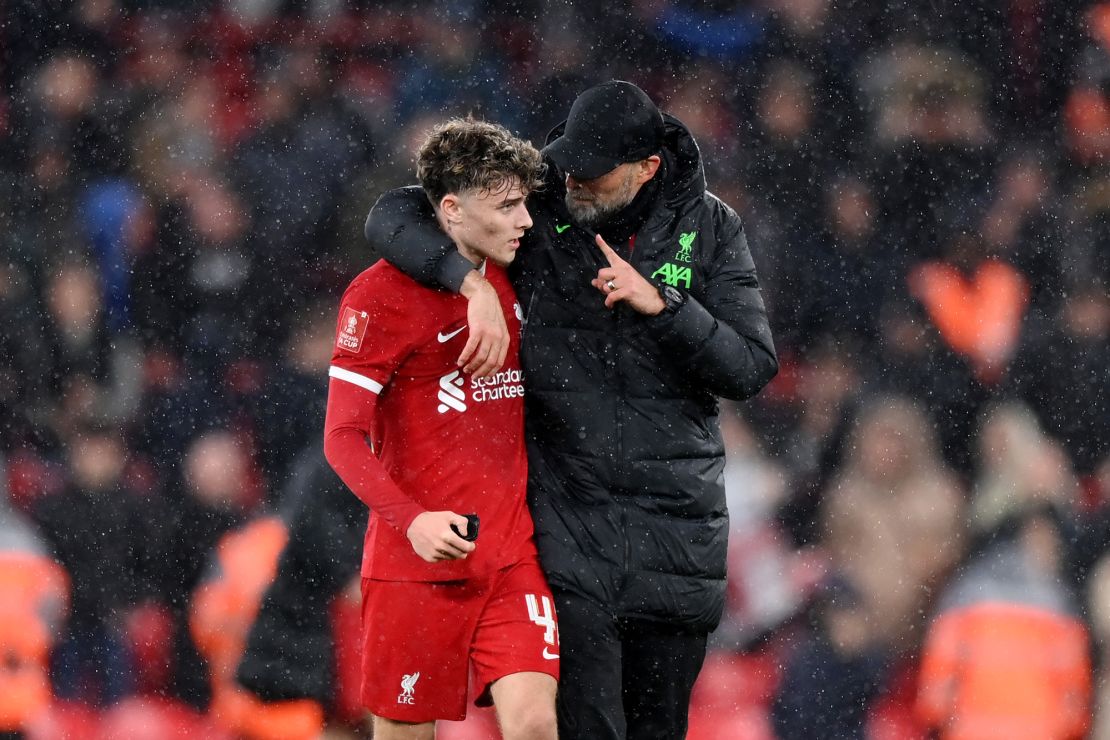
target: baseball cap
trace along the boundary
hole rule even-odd
[[[659,109],[646,93],[634,84],[620,80],[611,80],[585,90],[572,104],[563,133],[544,148],[543,153],[554,161],[559,168],[576,178],[587,180],[601,176],[623,163],[643,159],[661,151],[664,134],[664,123]]]

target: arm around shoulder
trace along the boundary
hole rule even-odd
[[[452,241],[438,226],[432,206],[419,186],[408,186],[388,191],[381,195],[368,214],[363,232],[370,245],[378,254],[414,280],[431,287],[443,286],[455,293],[459,292],[466,274],[473,270],[473,265],[459,254]]]

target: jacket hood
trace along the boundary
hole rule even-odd
[[[665,129],[663,149],[663,154],[668,160],[667,174],[668,180],[664,183],[663,196],[669,205],[702,196],[706,190],[706,184],[703,166],[698,145],[687,127],[678,119],[664,112],[663,116]],[[547,158],[548,168],[546,178],[548,188],[557,185],[561,190],[564,186],[562,175],[553,161]],[[545,141],[545,145],[562,135],[566,126],[565,120],[549,131]]]

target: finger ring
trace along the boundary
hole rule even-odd
[[[605,284],[609,291],[612,292],[616,290],[616,286],[613,280],[609,279]]]

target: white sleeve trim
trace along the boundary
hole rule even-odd
[[[376,394],[380,394],[383,389],[383,385],[369,378],[339,367],[333,366],[329,366],[329,376],[341,380],[345,381],[366,389]]]

